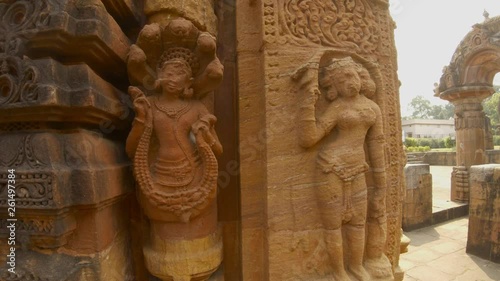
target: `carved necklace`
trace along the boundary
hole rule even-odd
[[[153,100],[155,105],[157,109],[161,111],[171,118],[177,119],[189,110],[190,103],[188,101],[186,104],[178,106],[171,107],[163,106],[159,104],[160,102],[157,97]]]

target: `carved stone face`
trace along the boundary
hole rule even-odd
[[[334,80],[336,89],[337,89],[338,93],[341,97],[351,97],[359,94],[361,87],[361,80],[355,68],[351,67],[342,68],[337,70],[333,72],[331,76]]]
[[[170,95],[180,96],[183,92],[183,91],[191,86],[192,80],[190,71],[186,65],[179,61],[173,61],[171,62],[167,62],[158,72],[158,83],[162,90],[163,94]]]

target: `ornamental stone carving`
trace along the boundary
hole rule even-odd
[[[376,91],[376,85],[367,69],[349,57],[340,58],[323,58],[320,63],[309,64],[297,72],[294,77],[299,82],[303,96],[299,115],[299,142],[302,147],[309,148],[321,143],[317,154],[315,182],[320,183],[315,192],[324,233],[326,250],[335,280],[394,280],[390,262],[383,252],[386,240],[386,205],[385,201],[387,186],[385,166],[385,146],[382,115],[379,107],[372,99]],[[322,112],[317,112],[317,104],[319,99],[326,103]]]
[[[377,28],[377,21],[372,9],[370,1],[363,0],[347,1],[294,0],[287,0],[282,2],[280,19],[282,23],[281,27],[284,33],[288,35],[290,41],[300,44],[308,44],[312,43],[326,46],[357,49],[369,53],[374,52],[377,48],[380,40]]]
[[[150,239],[144,243],[143,249],[147,268],[154,275],[163,280],[190,280],[195,277],[205,281],[217,269],[221,261],[222,247],[217,221],[217,208],[216,203],[218,166],[215,156],[223,151],[214,128],[216,117],[211,114],[199,99],[215,88],[222,78],[222,66],[215,55],[215,38],[205,32],[201,32],[189,21],[177,18],[166,25],[153,24],[145,26],[141,32],[136,45],[132,46],[128,59],[129,75],[138,87],[132,86],[128,90],[132,98],[136,115],[132,128],[127,140],[127,152],[134,164],[134,173],[137,183],[139,201],[150,223]]]

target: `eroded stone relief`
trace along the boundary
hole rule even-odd
[[[315,179],[318,185],[315,191],[324,232],[325,245],[335,280],[393,280],[391,265],[383,251],[386,240],[386,205],[385,201],[387,185],[385,166],[385,146],[382,115],[379,107],[372,99],[376,90],[376,85],[367,69],[349,57],[326,59],[321,63],[308,64],[297,72],[294,77],[297,81],[303,95],[298,126],[300,145],[306,149],[321,143],[316,160],[317,165]],[[316,104],[321,97],[328,102],[323,112],[316,112]],[[365,175],[370,170],[372,186],[368,187]],[[373,192],[368,192],[369,187]]]
[[[215,38],[205,32],[200,32],[189,20],[177,19],[164,26],[153,24],[146,26],[140,34],[137,45],[132,46],[128,62],[130,76],[139,87],[131,86],[128,91],[133,100],[136,116],[130,133],[127,140],[127,152],[134,164],[134,174],[137,182],[139,201],[150,223],[150,237],[145,243],[143,247],[147,269],[154,275],[164,280],[190,280],[195,277],[205,280],[217,269],[221,261],[222,247],[217,221],[217,209],[216,202],[218,166],[215,156],[223,151],[214,128],[216,119],[199,99],[216,87],[221,80],[223,68],[215,55]],[[154,84],[143,83],[154,79]]]

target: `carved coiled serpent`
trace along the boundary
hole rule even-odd
[[[161,210],[170,212],[179,217],[182,221],[186,221],[200,213],[207,203],[215,197],[216,193],[218,170],[217,160],[212,150],[202,137],[197,137],[196,141],[201,157],[203,165],[202,166],[203,171],[201,180],[198,182],[191,182],[185,190],[173,192],[173,193],[162,192],[160,187],[156,187],[149,168],[148,159],[149,149],[151,137],[153,132],[152,119],[146,121],[144,132],[139,141],[134,159],[134,173],[140,189],[150,203]]]

